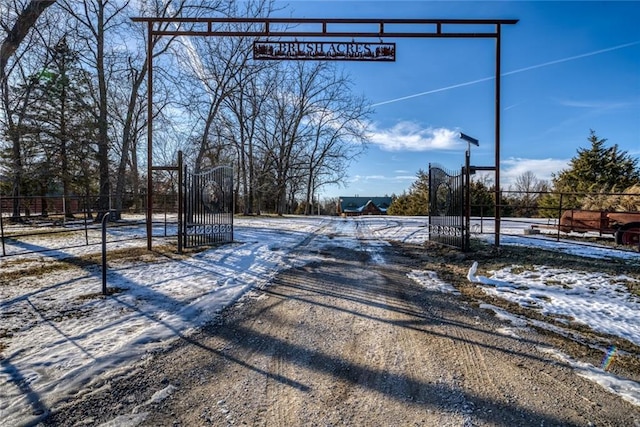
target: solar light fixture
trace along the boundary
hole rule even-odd
[[[479,146],[479,142],[478,140],[463,133],[460,133],[459,137],[464,140],[471,144],[476,145],[474,146]]]

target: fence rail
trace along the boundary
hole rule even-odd
[[[63,202],[61,197],[20,197],[20,217],[13,217],[14,200],[10,197],[0,195],[0,240],[2,245],[0,256],[5,257],[27,253],[100,244],[99,232],[100,224],[96,222],[91,202],[98,196],[75,196]],[[640,193],[568,193],[504,191],[503,195],[501,236],[517,236],[527,238],[544,238],[558,242],[571,239],[573,243],[585,245],[604,244],[617,249],[635,249],[632,245],[623,246],[616,243],[615,234],[609,230],[595,229],[589,232],[562,231],[559,226],[563,212],[582,207],[575,201],[589,196],[591,200],[617,200],[637,206],[637,211],[627,210],[640,214]],[[155,236],[177,238],[177,196],[172,194],[156,195],[152,223]],[[108,226],[112,233],[110,242],[141,239],[146,236],[144,228],[145,216],[133,207],[122,212],[121,219]],[[459,243],[463,223],[458,220],[458,213],[450,223],[445,210],[449,190],[441,192],[440,208],[444,214],[437,218],[431,218],[430,230],[447,244],[455,245]],[[483,204],[472,203],[471,208],[472,221],[470,231],[472,235],[493,234],[494,205],[488,202]],[[631,241],[640,241],[640,227],[629,232]],[[553,196],[556,203],[548,203],[543,206],[538,201],[545,196]],[[45,248],[41,243],[44,236],[51,237]],[[533,213],[532,215],[520,215],[516,208]],[[143,205],[139,205],[141,212],[145,211]]]
[[[526,237],[537,238],[539,234],[557,241],[569,239],[578,244],[590,245],[603,243],[619,249],[640,249],[640,193],[631,192],[589,193],[582,192],[520,191],[501,191],[501,222],[506,229],[499,234],[507,236],[514,235],[513,229],[519,231],[515,234],[523,235],[523,224]],[[471,215],[479,219],[471,232],[478,234],[488,233],[483,219],[493,218],[494,205],[487,203],[483,204],[471,203]]]
[[[99,244],[101,240],[100,235],[101,223],[97,221],[97,214],[92,208],[92,202],[97,200],[97,196],[77,196],[64,198],[60,196],[34,197],[23,196],[18,199],[6,196],[0,196],[0,256],[4,257],[29,253],[64,249]],[[124,212],[116,212],[110,219],[111,242],[134,240],[145,237],[145,216],[132,209]],[[166,237],[177,236],[177,218],[174,214],[178,198],[174,195],[160,195],[157,199],[161,202],[154,205],[153,224],[157,234]],[[14,206],[19,206],[18,215],[15,215]]]

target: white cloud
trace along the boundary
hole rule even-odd
[[[625,108],[633,105],[632,103],[628,102],[604,101],[600,100],[595,101],[593,100],[584,101],[586,100],[576,100],[562,99],[557,101],[559,104],[566,107],[583,108],[603,110],[616,109]]]
[[[568,167],[569,160],[565,159],[554,159],[550,158],[544,159],[535,159],[513,158],[514,157],[501,161],[501,172],[500,176],[503,189],[515,183],[516,178],[528,171],[533,172],[537,179],[542,180],[551,181],[552,173],[556,174]]]
[[[417,179],[415,175],[396,175],[392,176],[380,175],[355,175],[351,177],[350,182],[353,183],[359,182],[364,183],[375,181],[413,181]]]
[[[369,139],[372,143],[378,145],[383,151],[397,151],[401,150],[414,151],[425,151],[461,149],[464,145],[459,138],[459,131],[450,129],[429,127],[425,128],[414,122],[406,121],[402,121],[387,129],[380,129],[373,125],[372,130],[369,135]]]
[[[397,175],[392,178],[396,181],[411,181],[409,182],[417,181],[417,176],[415,175]]]

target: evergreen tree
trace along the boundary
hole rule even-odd
[[[581,148],[577,150],[577,155],[569,161],[569,167],[552,177],[552,185],[554,193],[540,199],[541,215],[551,217],[557,216],[560,209],[582,208],[586,194],[620,192],[640,182],[640,170],[638,166],[638,159],[632,157],[625,151],[619,150],[617,143],[609,147],[605,145],[606,139],[598,137],[594,130],[590,130],[590,134],[587,139],[592,145],[588,148]]]
[[[417,174],[417,179],[411,186],[409,190],[411,196],[410,201],[410,211],[409,215],[429,215],[429,173],[422,170],[419,170]]]
[[[569,163],[569,168],[560,172],[557,176],[552,177],[555,191],[574,192],[578,193],[622,190],[640,182],[640,171],[638,167],[638,160],[628,155],[627,151],[620,151],[616,143],[610,147],[605,147],[606,139],[598,137],[594,130],[590,130],[590,135],[587,140],[592,144],[590,148],[577,150],[577,154]]]
[[[388,215],[395,215],[397,216],[408,215],[409,207],[409,201],[410,195],[405,192],[403,192],[400,196],[396,196],[393,200],[387,211]]]
[[[470,211],[471,216],[495,216],[494,185],[489,185],[486,179],[479,178],[481,179],[472,179],[470,183],[471,213]]]
[[[64,37],[52,50],[51,66],[31,78],[36,82],[35,89],[37,104],[31,110],[24,124],[26,137],[37,151],[35,173],[31,178],[37,182],[35,186],[41,195],[46,195],[50,191],[61,191],[65,199],[73,193],[89,194],[95,166],[95,151],[92,147],[95,140],[96,121],[90,105],[89,88],[89,78],[86,72],[79,67],[77,53],[71,50]]]
[[[404,215],[411,216],[428,215],[429,211],[429,173],[422,170],[419,170],[417,174],[417,180],[413,182],[409,189],[408,193],[404,193],[400,196],[394,197],[391,205],[388,210],[388,214],[393,215]]]

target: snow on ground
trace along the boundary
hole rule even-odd
[[[345,219],[333,217],[241,218],[235,221],[234,243],[199,253],[189,258],[152,263],[136,262],[111,266],[108,272],[108,286],[119,291],[107,298],[101,297],[101,271],[77,266],[38,278],[20,278],[0,286],[0,308],[2,343],[6,345],[0,357],[0,426],[36,422],[58,403],[108,384],[107,379],[136,372],[135,362],[215,318],[222,309],[267,284],[281,270],[311,262],[323,248],[339,246],[368,251],[375,262],[384,263],[381,247],[390,239],[419,244],[428,239],[425,217],[366,217]],[[567,270],[552,270],[541,265],[536,272],[504,269],[485,279],[470,271],[469,278],[483,286],[486,292],[540,309],[550,315],[572,316],[597,330],[621,336],[640,345],[640,329],[632,314],[640,309],[640,301],[627,293],[621,281],[635,279]],[[0,268],[7,271],[101,251],[99,245],[82,246],[87,236],[77,237],[77,247],[44,251],[56,245],[50,236],[32,236],[5,248],[11,255],[29,249],[44,252],[0,258]],[[623,383],[606,372],[606,367],[584,367],[575,363],[576,371],[611,389],[640,406],[640,385],[630,382]],[[145,236],[142,223],[138,228],[108,228],[108,250],[134,246],[146,248],[146,240],[121,240],[128,235]],[[518,235],[527,224],[512,227],[500,243],[560,248],[556,250],[574,251],[574,245],[558,244],[545,238],[527,239]],[[456,292],[452,286],[440,280],[434,272],[416,271],[410,275],[414,280],[440,292]],[[621,257],[640,261],[640,254],[595,247],[580,248],[582,256]],[[163,226],[154,229],[154,245],[165,242]],[[491,233],[491,223],[476,223],[473,229]],[[520,319],[513,326],[522,327],[530,319]],[[94,230],[88,238],[95,243],[98,231]],[[482,238],[492,240],[491,234],[482,234]],[[292,252],[303,244],[305,251]],[[169,225],[168,234],[176,233]]]
[[[640,283],[640,280],[622,275],[612,276],[607,274],[578,271],[570,269],[556,269],[543,266],[534,266],[532,270],[524,270],[519,266],[511,266],[492,272],[490,277],[476,275],[478,264],[474,262],[468,273],[468,280],[483,285],[484,293],[516,303],[521,306],[533,309],[566,324],[569,320],[587,325],[593,330],[623,338],[640,346],[640,324],[637,313],[640,306],[640,298],[628,292],[627,283]],[[617,351],[615,347],[603,348],[603,360],[599,368],[582,362],[576,361],[554,349],[540,349],[573,367],[577,374],[589,379],[633,404],[640,407],[640,384],[619,378],[606,372]],[[511,321],[514,326],[522,328],[529,324],[565,335],[569,333],[547,323],[511,315],[496,307],[484,305],[502,317]],[[514,335],[518,331],[509,330]],[[596,256],[602,255],[597,251]]]
[[[639,284],[640,280],[621,275],[615,276],[599,273],[585,272],[568,269],[555,269],[542,266],[534,266],[532,270],[521,271],[521,266],[513,266],[494,271],[490,278],[476,275],[477,263],[473,263],[468,276],[470,281],[486,285],[482,288],[487,294],[516,303],[521,306],[537,310],[543,314],[565,322],[572,321],[591,326],[596,331],[621,337],[640,346],[640,322],[638,322],[638,309],[640,305],[640,298],[628,293],[626,283]]]

